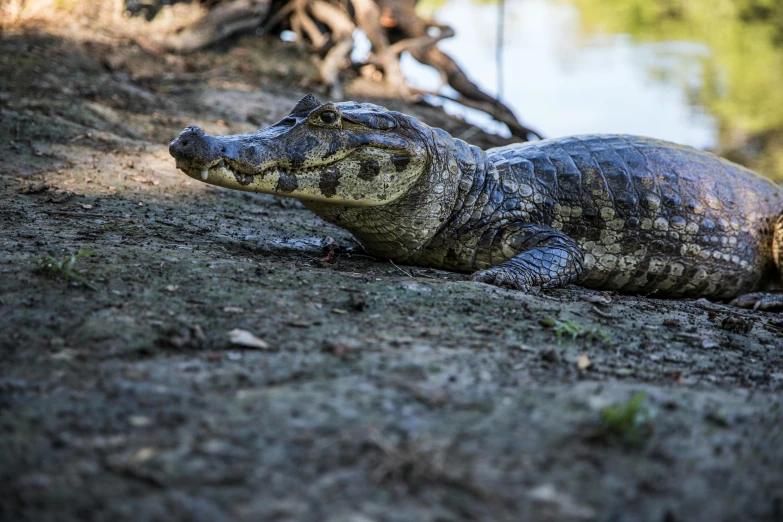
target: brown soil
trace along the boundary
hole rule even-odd
[[[576,288],[529,295],[469,282],[464,275],[389,264],[364,257],[348,233],[320,221],[297,203],[268,196],[220,190],[191,180],[176,170],[166,145],[189,123],[213,133],[246,132],[280,119],[309,88],[303,79],[316,73],[307,57],[294,47],[252,38],[233,46],[183,57],[150,55],[129,43],[71,39],[31,30],[6,33],[0,41],[0,221],[0,471],[2,520],[289,521],[604,520],[608,521],[783,520],[783,323],[778,315],[745,312],[703,302],[608,295]],[[484,147],[504,143],[434,109],[380,100]],[[83,250],[67,280],[65,270],[46,276],[35,261],[50,255],[60,260]],[[268,349],[243,348],[229,343],[230,330],[245,329],[268,343]],[[359,84],[347,93],[359,98]]]

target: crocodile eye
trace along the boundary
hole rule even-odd
[[[327,124],[327,125],[335,123],[337,121],[338,117],[337,113],[333,111],[325,111],[320,113],[318,117],[321,123]]]

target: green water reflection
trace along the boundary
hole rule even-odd
[[[719,152],[775,179],[783,180],[783,0],[561,0],[579,7],[585,34],[629,34],[637,42],[692,41],[706,44],[710,49],[710,55],[704,57],[704,76],[701,87],[697,92],[689,93],[693,103],[706,107],[718,120]],[[651,78],[655,79],[655,71],[649,71]]]

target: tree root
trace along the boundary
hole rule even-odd
[[[354,47],[353,34],[358,28],[364,32],[371,44],[371,51],[365,62],[382,72],[382,78],[392,95],[411,102],[420,100],[423,95],[430,94],[485,112],[498,121],[507,125],[512,135],[526,140],[533,136],[540,139],[539,133],[520,123],[510,108],[478,87],[451,58],[436,47],[437,42],[454,35],[453,28],[421,17],[415,11],[416,0],[211,0],[215,4],[202,19],[192,26],[164,38],[159,44],[170,50],[186,52],[202,48],[238,33],[261,29],[265,33],[290,29],[320,57],[319,71],[322,82],[328,87],[330,99],[341,100],[343,96],[341,75],[353,69],[349,56]],[[436,92],[424,91],[409,87],[400,65],[400,55],[407,51],[414,59],[437,70],[444,84],[451,86],[460,96],[455,98]]]

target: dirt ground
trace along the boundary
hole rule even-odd
[[[316,74],[307,56],[294,47],[249,37],[231,47],[183,57],[150,54],[127,42],[70,39],[29,29],[4,33],[0,42],[0,480],[0,519],[11,521],[314,521],[337,522],[491,520],[657,521],[783,521],[783,321],[778,314],[746,312],[702,301],[611,295],[574,288],[530,295],[470,282],[464,275],[395,265],[365,257],[348,234],[319,220],[294,201],[213,188],[178,173],[166,146],[185,126],[196,123],[212,134],[246,132],[280,119],[309,88],[304,78]],[[384,102],[483,146],[503,143],[433,109]],[[233,329],[246,330],[267,343],[266,348],[241,347],[229,341]],[[69,268],[68,257],[88,250]]]

